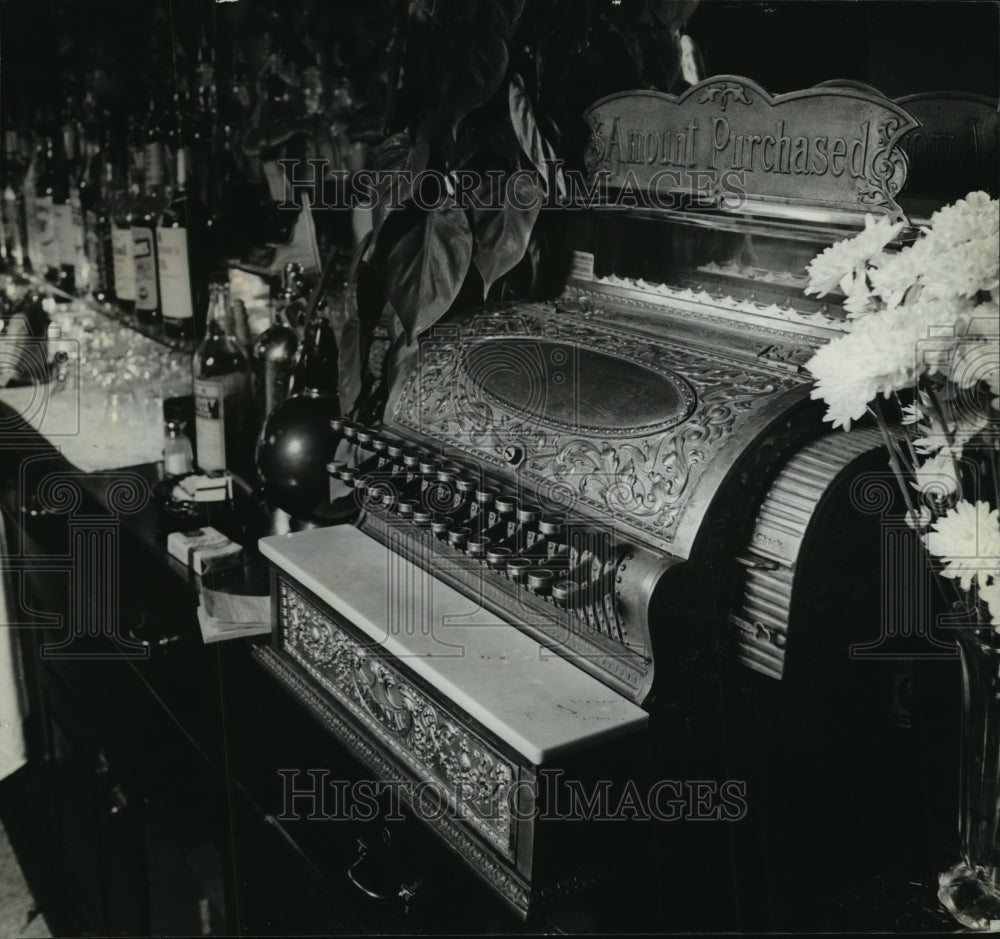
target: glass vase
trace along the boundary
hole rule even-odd
[[[961,860],[939,876],[938,897],[954,918],[967,928],[984,931],[1000,931],[1000,776],[1000,646],[992,629],[963,627],[955,630],[962,666],[962,691],[959,826]]]

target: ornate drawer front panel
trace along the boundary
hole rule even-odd
[[[434,788],[448,799],[448,810],[458,816],[506,857],[515,857],[515,827],[508,800],[518,776],[518,768],[414,684],[405,674],[349,633],[283,578],[278,579],[280,646],[326,690],[392,754],[419,778],[439,783]]]

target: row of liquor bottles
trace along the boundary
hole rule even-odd
[[[114,303],[146,324],[163,324],[164,333],[174,338],[194,337],[207,308],[208,275],[221,261],[217,217],[208,209],[192,182],[192,153],[208,153],[194,146],[171,146],[151,127],[133,135],[132,146],[119,148],[124,159],[116,159],[109,132],[99,142],[95,133],[85,133],[77,122],[69,121],[32,140],[13,128],[4,131],[4,165],[0,238],[0,261],[9,269],[28,271],[47,280],[69,294],[91,294],[100,301]]]
[[[164,403],[165,434],[163,455],[166,475],[185,475],[196,469],[204,473],[227,470],[251,485],[262,481],[270,498],[307,515],[325,496],[327,484],[326,464],[333,457],[335,445],[328,420],[339,415],[339,353],[334,330],[323,300],[314,303],[315,290],[294,262],[285,267],[282,288],[272,302],[272,323],[252,338],[244,303],[231,297],[228,281],[213,279],[209,284],[204,333],[191,358],[190,395],[173,383]],[[80,351],[53,338],[46,288],[31,277],[2,275],[0,279],[0,329],[6,350],[0,365],[0,386],[66,381],[69,358]]]

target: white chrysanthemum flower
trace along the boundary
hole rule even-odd
[[[964,199],[940,210],[932,216],[931,225],[914,244],[896,254],[886,253],[873,260],[869,276],[873,290],[889,308],[900,304],[909,288],[919,283],[933,299],[959,296],[974,297],[977,292],[996,290],[1000,280],[1000,203],[981,192],[971,194]]]
[[[996,509],[990,510],[988,502],[980,501],[973,505],[963,499],[938,520],[924,539],[928,551],[943,562],[943,576],[958,580],[964,590],[968,590],[980,576],[984,579],[978,582],[983,584],[988,573],[1000,567],[1000,512]]]
[[[877,309],[877,299],[869,289],[866,276],[862,273],[847,274],[841,281],[839,286],[846,298],[842,306],[849,314],[852,319],[873,312]]]
[[[909,289],[919,282],[929,263],[929,253],[927,240],[925,236],[897,253],[884,253],[874,260],[869,273],[873,292],[880,297],[887,307],[891,308],[900,304]]]
[[[1000,304],[994,301],[976,306],[967,314],[967,324],[962,337],[962,341],[958,343],[945,371],[948,378],[960,388],[969,388],[980,381],[985,382],[994,394],[1000,394]]]
[[[974,297],[981,291],[994,291],[1000,283],[1000,233],[995,233],[990,236],[958,244],[936,253],[929,259],[920,281],[926,295],[931,298]]]
[[[937,371],[948,363],[957,341],[959,310],[954,304],[930,302],[898,307],[867,316],[856,321],[850,333],[835,339],[817,351],[807,366],[817,382],[810,396],[825,400],[829,406],[825,419],[837,427],[850,428],[850,424],[864,415],[868,404],[879,394],[888,397],[891,393],[912,386],[921,374]]]
[[[893,223],[885,216],[877,218],[869,214],[865,218],[865,229],[856,236],[833,244],[810,262],[808,269],[810,281],[805,293],[823,296],[839,284],[844,277],[857,271],[881,253],[883,249],[902,229],[903,223]]]
[[[919,423],[924,420],[927,415],[924,409],[927,406],[925,402],[919,402],[915,401],[902,407],[902,425],[914,425]]]
[[[914,471],[914,480],[911,484],[918,492],[939,500],[952,495],[959,490],[959,481],[955,463],[949,454],[941,453],[918,465]]]
[[[918,531],[922,531],[928,527],[933,519],[933,515],[927,506],[922,505],[915,509],[909,509],[905,514],[904,518],[908,526]]]
[[[978,191],[969,194],[964,198],[935,212],[930,219],[928,235],[937,246],[945,247],[971,241],[988,238],[1000,229],[1000,201],[990,198],[986,192]]]
[[[913,447],[919,453],[925,456],[939,455],[954,460],[961,460],[966,446],[989,426],[988,415],[981,413],[965,414],[946,431],[938,422],[932,421],[923,429],[924,433],[913,440]]]
[[[917,374],[949,376],[953,368],[957,348],[964,343],[974,305],[972,300],[953,297],[947,300],[931,299],[914,301],[887,311],[898,316],[906,324],[900,327],[906,331],[906,338],[913,343],[914,354],[920,358]]]

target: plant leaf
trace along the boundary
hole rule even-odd
[[[495,282],[514,268],[525,255],[544,196],[543,187],[522,172],[508,178],[513,198],[505,199],[503,206],[496,209],[477,209],[473,211],[473,228],[476,244],[473,261],[482,278],[484,286],[484,299]]]
[[[652,11],[658,20],[670,30],[675,31],[682,29],[698,5],[698,0],[652,0]]]
[[[458,294],[470,266],[473,246],[472,234],[464,210],[452,205],[424,213],[399,216],[399,234],[394,228],[385,227],[382,233],[395,235],[383,257],[382,270],[385,292],[410,341],[418,334],[433,325],[449,308]]]
[[[534,110],[525,90],[523,81],[520,75],[514,74],[511,79],[509,90],[509,106],[511,123],[516,137],[524,153],[538,171],[543,180],[547,180],[549,176],[548,163],[556,160],[555,152],[540,130],[534,115]],[[565,194],[565,184],[561,169],[557,170],[556,181],[560,196]]]
[[[468,23],[484,24],[489,28],[498,30],[505,39],[510,39],[523,11],[525,0],[458,0],[451,12],[456,20]]]
[[[449,53],[453,59],[453,65],[447,70],[443,91],[443,102],[451,117],[453,136],[464,117],[488,101],[499,89],[506,74],[509,58],[507,45],[502,35],[494,29],[481,29],[474,26],[466,36],[452,38]]]
[[[372,158],[372,168],[375,172],[384,174],[399,173],[398,182],[394,183],[389,175],[376,181],[375,190],[377,201],[373,214],[373,237],[377,235],[389,213],[398,208],[411,196],[412,178],[424,170],[428,161],[428,147],[424,141],[412,142],[406,133],[397,133],[384,140],[375,151]]]

